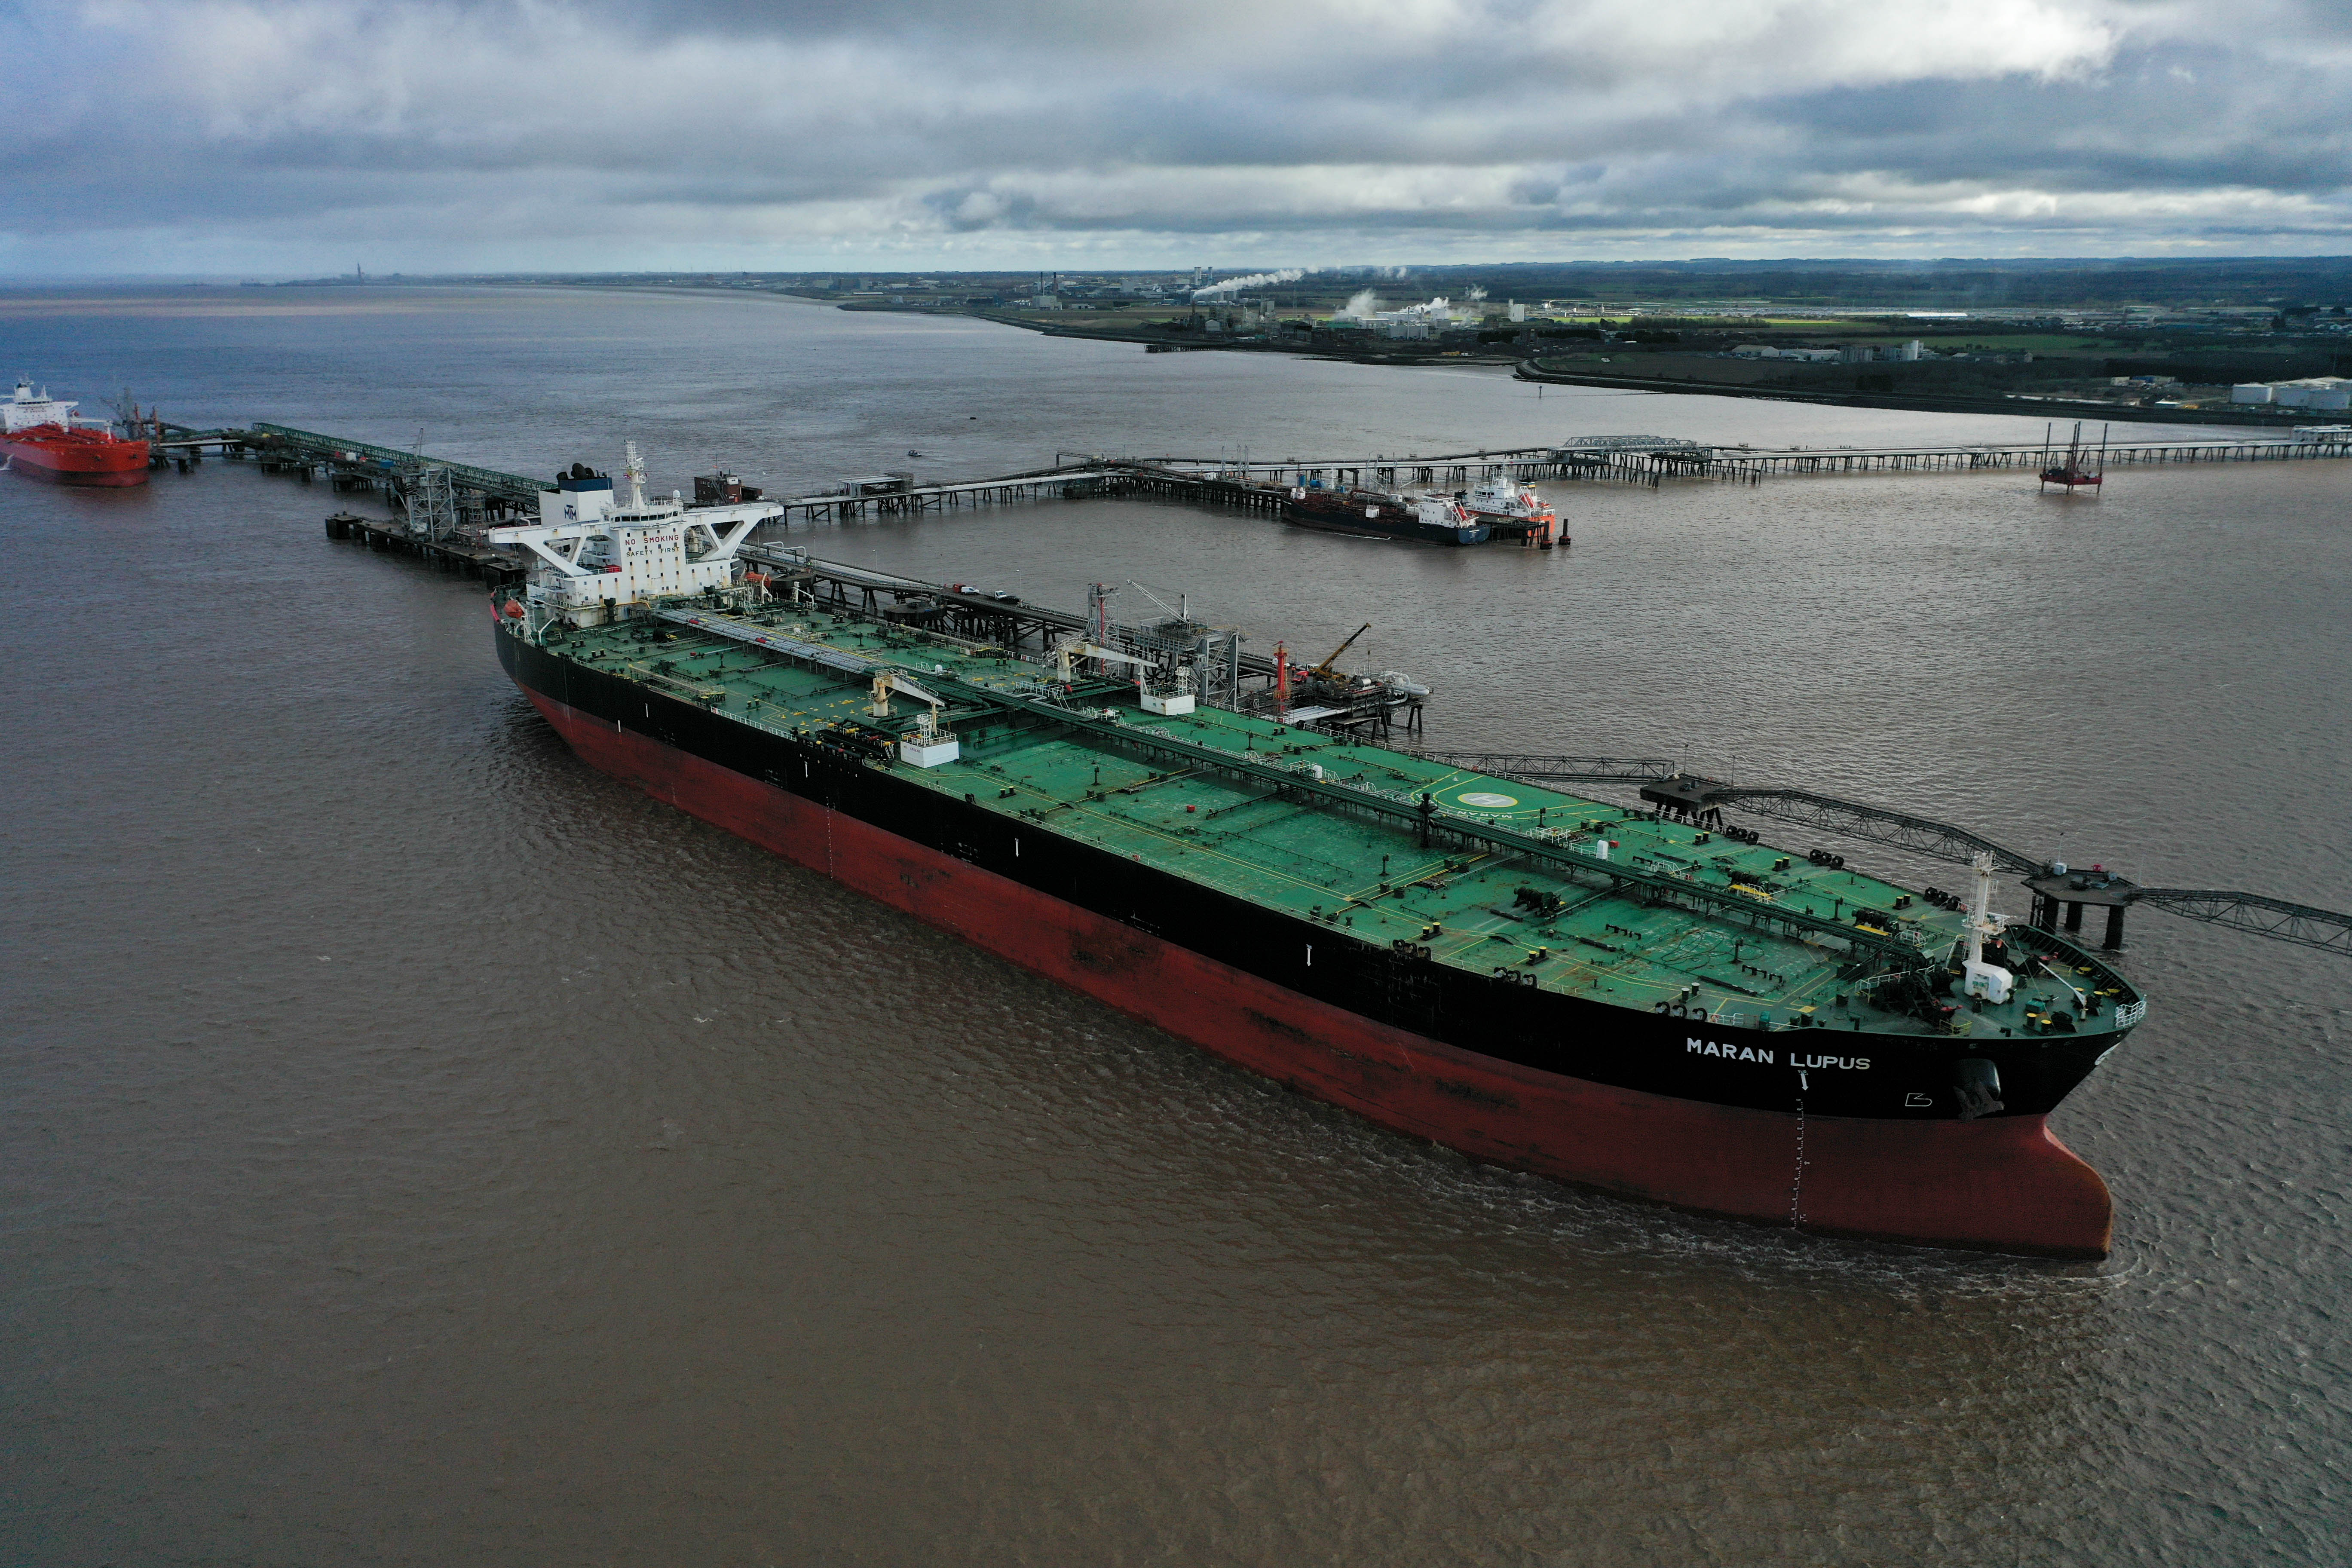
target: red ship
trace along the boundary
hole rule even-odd
[[[148,441],[118,438],[107,422],[81,419],[74,416],[75,402],[49,399],[45,390],[37,396],[28,380],[20,379],[10,402],[0,405],[0,438],[10,469],[28,477],[65,484],[122,487],[147,482],[151,454]]]

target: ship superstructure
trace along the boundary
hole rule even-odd
[[[491,531],[492,542],[527,550],[535,561],[530,596],[535,606],[574,626],[596,625],[640,604],[729,587],[738,580],[737,550],[759,524],[783,515],[776,503],[752,502],[688,508],[680,496],[648,499],[642,460],[633,442],[626,447],[625,490],[616,492],[612,479],[577,465],[540,497],[540,522]]]
[[[28,376],[19,378],[10,400],[0,407],[0,425],[7,435],[50,426],[64,429],[110,429],[108,422],[81,418],[73,412],[79,405],[78,401],[52,399],[45,387],[37,393]]]
[[[2103,1183],[2050,1135],[2043,1119],[2141,1019],[2146,1003],[2116,971],[2059,937],[1993,915],[1989,866],[1974,900],[1934,902],[1834,860],[1194,701],[1170,668],[1091,642],[1069,642],[1043,659],[815,603],[793,584],[746,579],[721,557],[742,520],[709,529],[701,552],[661,556],[652,532],[698,528],[697,512],[656,517],[634,498],[597,518],[493,534],[535,552],[536,581],[495,606],[501,661],[583,758],[722,826],[1302,1090],[1487,1160],[1701,1210],[1844,1233],[2082,1257],[2105,1252],[2110,1208]]]
[[[1454,495],[1470,515],[1487,527],[1494,538],[1516,538],[1549,550],[1560,539],[1557,509],[1532,488],[1505,474],[1495,474]]]

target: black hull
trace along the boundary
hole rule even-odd
[[[1380,505],[1380,517],[1366,517],[1366,506],[1310,499],[1306,501],[1291,500],[1285,502],[1285,520],[1295,526],[1360,538],[1398,540],[1458,547],[1486,542],[1490,531],[1483,524],[1470,532],[1420,522],[1396,508],[1393,521],[1387,515],[1392,509]]]

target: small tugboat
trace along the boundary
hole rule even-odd
[[[2060,485],[2070,494],[2079,488],[2097,489],[2103,483],[2105,437],[2104,429],[2099,454],[2095,456],[2084,446],[2082,439],[2082,423],[2077,421],[2063,460],[2054,460],[2048,456],[2050,445],[2050,426],[2045,427],[2045,459],[2040,474],[2041,486]]]
[[[1405,539],[1448,545],[1466,545],[1483,542],[1491,536],[1489,527],[1473,515],[1459,499],[1438,497],[1410,498],[1400,494],[1367,489],[1328,490],[1316,486],[1292,487],[1285,505],[1286,520],[1299,526],[1361,537]]]
[[[1560,538],[1556,509],[1531,488],[1504,475],[1495,475],[1482,480],[1470,489],[1454,493],[1472,516],[1487,526],[1494,539],[1518,539],[1524,544],[1550,550]]]
[[[125,487],[147,482],[150,459],[149,442],[115,437],[110,422],[76,417],[76,402],[51,400],[44,390],[37,395],[27,377],[19,379],[11,400],[0,405],[0,447],[11,469],[30,478],[72,485]]]

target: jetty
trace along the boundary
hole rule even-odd
[[[1619,482],[1659,487],[1669,482],[1760,483],[1767,479],[2046,470],[2054,448],[2047,442],[1829,447],[1722,446],[1657,435],[1576,436],[1554,443],[1432,453],[1384,453],[1265,458],[1185,454],[1057,456],[1053,465],[990,477],[925,483],[905,471],[856,479],[803,494],[766,497],[729,475],[698,479],[698,499],[761,500],[776,508],[781,526],[841,525],[888,516],[950,513],[985,507],[1106,497],[1148,497],[1279,518],[1293,491],[1306,489],[1454,489],[1486,480]],[[200,430],[153,421],[158,463],[189,473],[206,449],[341,493],[373,493],[398,515],[385,520],[341,510],[326,520],[329,535],[430,561],[445,569],[502,583],[519,567],[487,541],[489,530],[534,512],[553,480],[274,423]],[[2309,426],[2282,438],[2186,441],[2109,440],[2098,447],[2104,468],[2352,459],[2352,426]]]
[[[1431,453],[1388,453],[1248,458],[1180,454],[1058,456],[1052,466],[976,479],[920,482],[910,473],[886,474],[795,495],[761,497],[782,510],[785,522],[835,523],[1058,499],[1147,496],[1278,515],[1287,489],[1303,487],[1459,488],[1493,477],[1528,481],[1589,480],[1659,486],[1672,480],[1759,484],[1767,479],[1927,473],[2038,472],[2048,466],[2054,447],[2047,441],[1884,447],[1732,447],[1656,435],[1579,436],[1547,444]],[[184,469],[207,447],[306,482],[323,481],[339,491],[373,491],[405,512],[424,509],[435,527],[476,534],[533,508],[550,480],[286,426],[267,423],[207,431],[165,426],[157,437]],[[2099,449],[2105,468],[2352,459],[2352,426],[2334,426],[2259,439],[2105,442]]]
[[[480,579],[493,586],[522,581],[528,574],[526,563],[512,552],[500,551],[475,537],[461,532],[436,535],[415,529],[405,518],[373,518],[340,510],[324,519],[325,532],[330,539],[358,542],[371,550],[403,555],[429,563],[446,572]]]
[[[1522,480],[1603,479],[1655,485],[1671,479],[1756,483],[1769,477],[1835,476],[1900,472],[1959,473],[2011,470],[2040,471],[2062,447],[2047,441],[1904,447],[1766,447],[1711,445],[1679,437],[1625,435],[1575,437],[1552,445],[1440,453],[1248,460],[1173,456],[1128,460],[1129,465],[1275,484],[1320,482],[1381,487],[1458,485],[1497,475]],[[2352,426],[2322,427],[2288,437],[2244,440],[2108,442],[2099,447],[2108,468],[2352,458]]]

